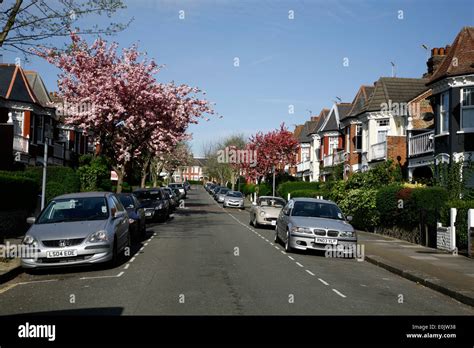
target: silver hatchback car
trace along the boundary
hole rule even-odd
[[[306,249],[323,250],[334,250],[338,249],[345,253],[352,254],[357,246],[357,237],[353,227],[349,223],[352,217],[345,218],[339,207],[332,201],[308,198],[295,198],[290,200],[282,210],[277,220],[275,238],[275,242],[283,241],[285,249],[288,253],[293,249],[308,250]]]
[[[129,218],[124,207],[113,193],[99,192],[90,192],[88,193],[76,193],[59,196],[53,199],[37,218],[28,218],[28,222],[32,225],[23,239],[23,245],[31,250],[26,257],[22,257],[21,264],[23,268],[37,268],[80,265],[107,262],[115,263],[119,254],[130,244]]]

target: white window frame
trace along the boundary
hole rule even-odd
[[[14,135],[19,136],[24,136],[23,132],[24,120],[24,112],[20,111],[13,111],[12,119],[14,127]]]
[[[43,115],[36,115],[35,117],[38,122],[35,122],[35,130],[40,129],[41,129],[41,132],[37,132],[38,134],[37,140],[37,144],[43,144],[44,142],[44,138],[45,120],[45,116]],[[39,127],[39,124],[41,124],[41,127]]]
[[[339,145],[339,141],[338,136],[330,136],[328,142],[328,155],[331,155],[336,152],[337,149]]]
[[[438,129],[439,133],[437,133],[443,135],[445,134],[449,134],[449,127],[450,123],[449,116],[449,111],[450,107],[449,100],[449,94],[447,91],[440,94],[440,102],[438,108],[438,117],[439,125]],[[443,98],[447,98],[447,110],[444,110],[444,107]],[[446,120],[446,128],[448,129],[444,129],[444,120]]]
[[[465,87],[461,89],[460,97],[461,97],[460,103],[461,107],[460,128],[462,132],[474,132],[474,127],[470,127],[464,128],[463,125],[463,116],[464,110],[474,110],[474,86],[469,86],[471,87]],[[464,91],[469,89],[470,91],[471,89],[471,102],[472,104],[468,106],[464,106],[463,104],[464,100]]]

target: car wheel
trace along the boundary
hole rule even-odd
[[[292,248],[290,244],[290,235],[288,230],[287,232],[287,236],[285,244],[285,251],[289,253],[290,252],[292,251]]]
[[[278,243],[278,244],[280,243],[280,239],[278,235],[278,231],[276,228],[275,230],[274,243]]]
[[[257,228],[259,227],[259,223],[257,221],[256,216],[255,214],[253,222],[253,226]]]

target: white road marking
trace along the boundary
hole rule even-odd
[[[129,262],[133,262],[134,261],[136,257],[134,255],[129,261]]]
[[[336,289],[332,289],[335,293],[344,298],[346,298],[346,296],[337,290]]]
[[[274,245],[271,241],[270,244],[271,246],[275,246]]]
[[[314,276],[316,275],[311,272],[312,271],[306,270],[306,271],[306,272],[313,276]]]
[[[276,250],[280,250],[281,249],[277,246],[274,246]]]
[[[301,263],[297,262],[296,263],[297,265],[301,267],[304,267]]]
[[[144,250],[144,246],[143,245],[140,249],[140,251],[143,251]]]
[[[18,285],[30,284],[34,283],[38,283],[51,282],[58,281],[58,279],[47,279],[47,280],[31,281],[23,282],[19,282]]]
[[[17,286],[18,285],[20,284],[16,283],[14,284],[7,285],[6,287],[5,287],[1,289],[0,290],[0,294],[1,294]]]
[[[282,250],[281,253],[285,255],[286,255],[286,252]]]
[[[320,278],[317,279],[322,283],[327,286],[330,284],[328,283],[324,280]]]
[[[86,277],[78,278],[81,280],[94,279],[111,278],[117,278],[117,275],[110,275],[112,276],[106,275],[108,276],[98,276],[90,277]]]
[[[288,256],[289,259],[294,260],[294,258],[290,256]]]
[[[129,268],[130,264],[128,264],[130,263],[126,264],[124,268],[125,270]]]
[[[120,277],[125,273],[123,271],[119,273],[116,277]]]
[[[145,246],[149,245],[148,244],[148,242],[143,245]]]

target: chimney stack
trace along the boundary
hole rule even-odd
[[[446,55],[448,54],[450,47],[448,44],[445,48],[441,47],[442,48],[433,48],[431,51],[431,56],[428,60],[426,64],[427,64],[427,71],[424,75],[423,73],[423,78],[428,78],[432,76],[441,64],[443,61]]]
[[[320,116],[311,116],[311,121],[317,121],[319,117]]]

